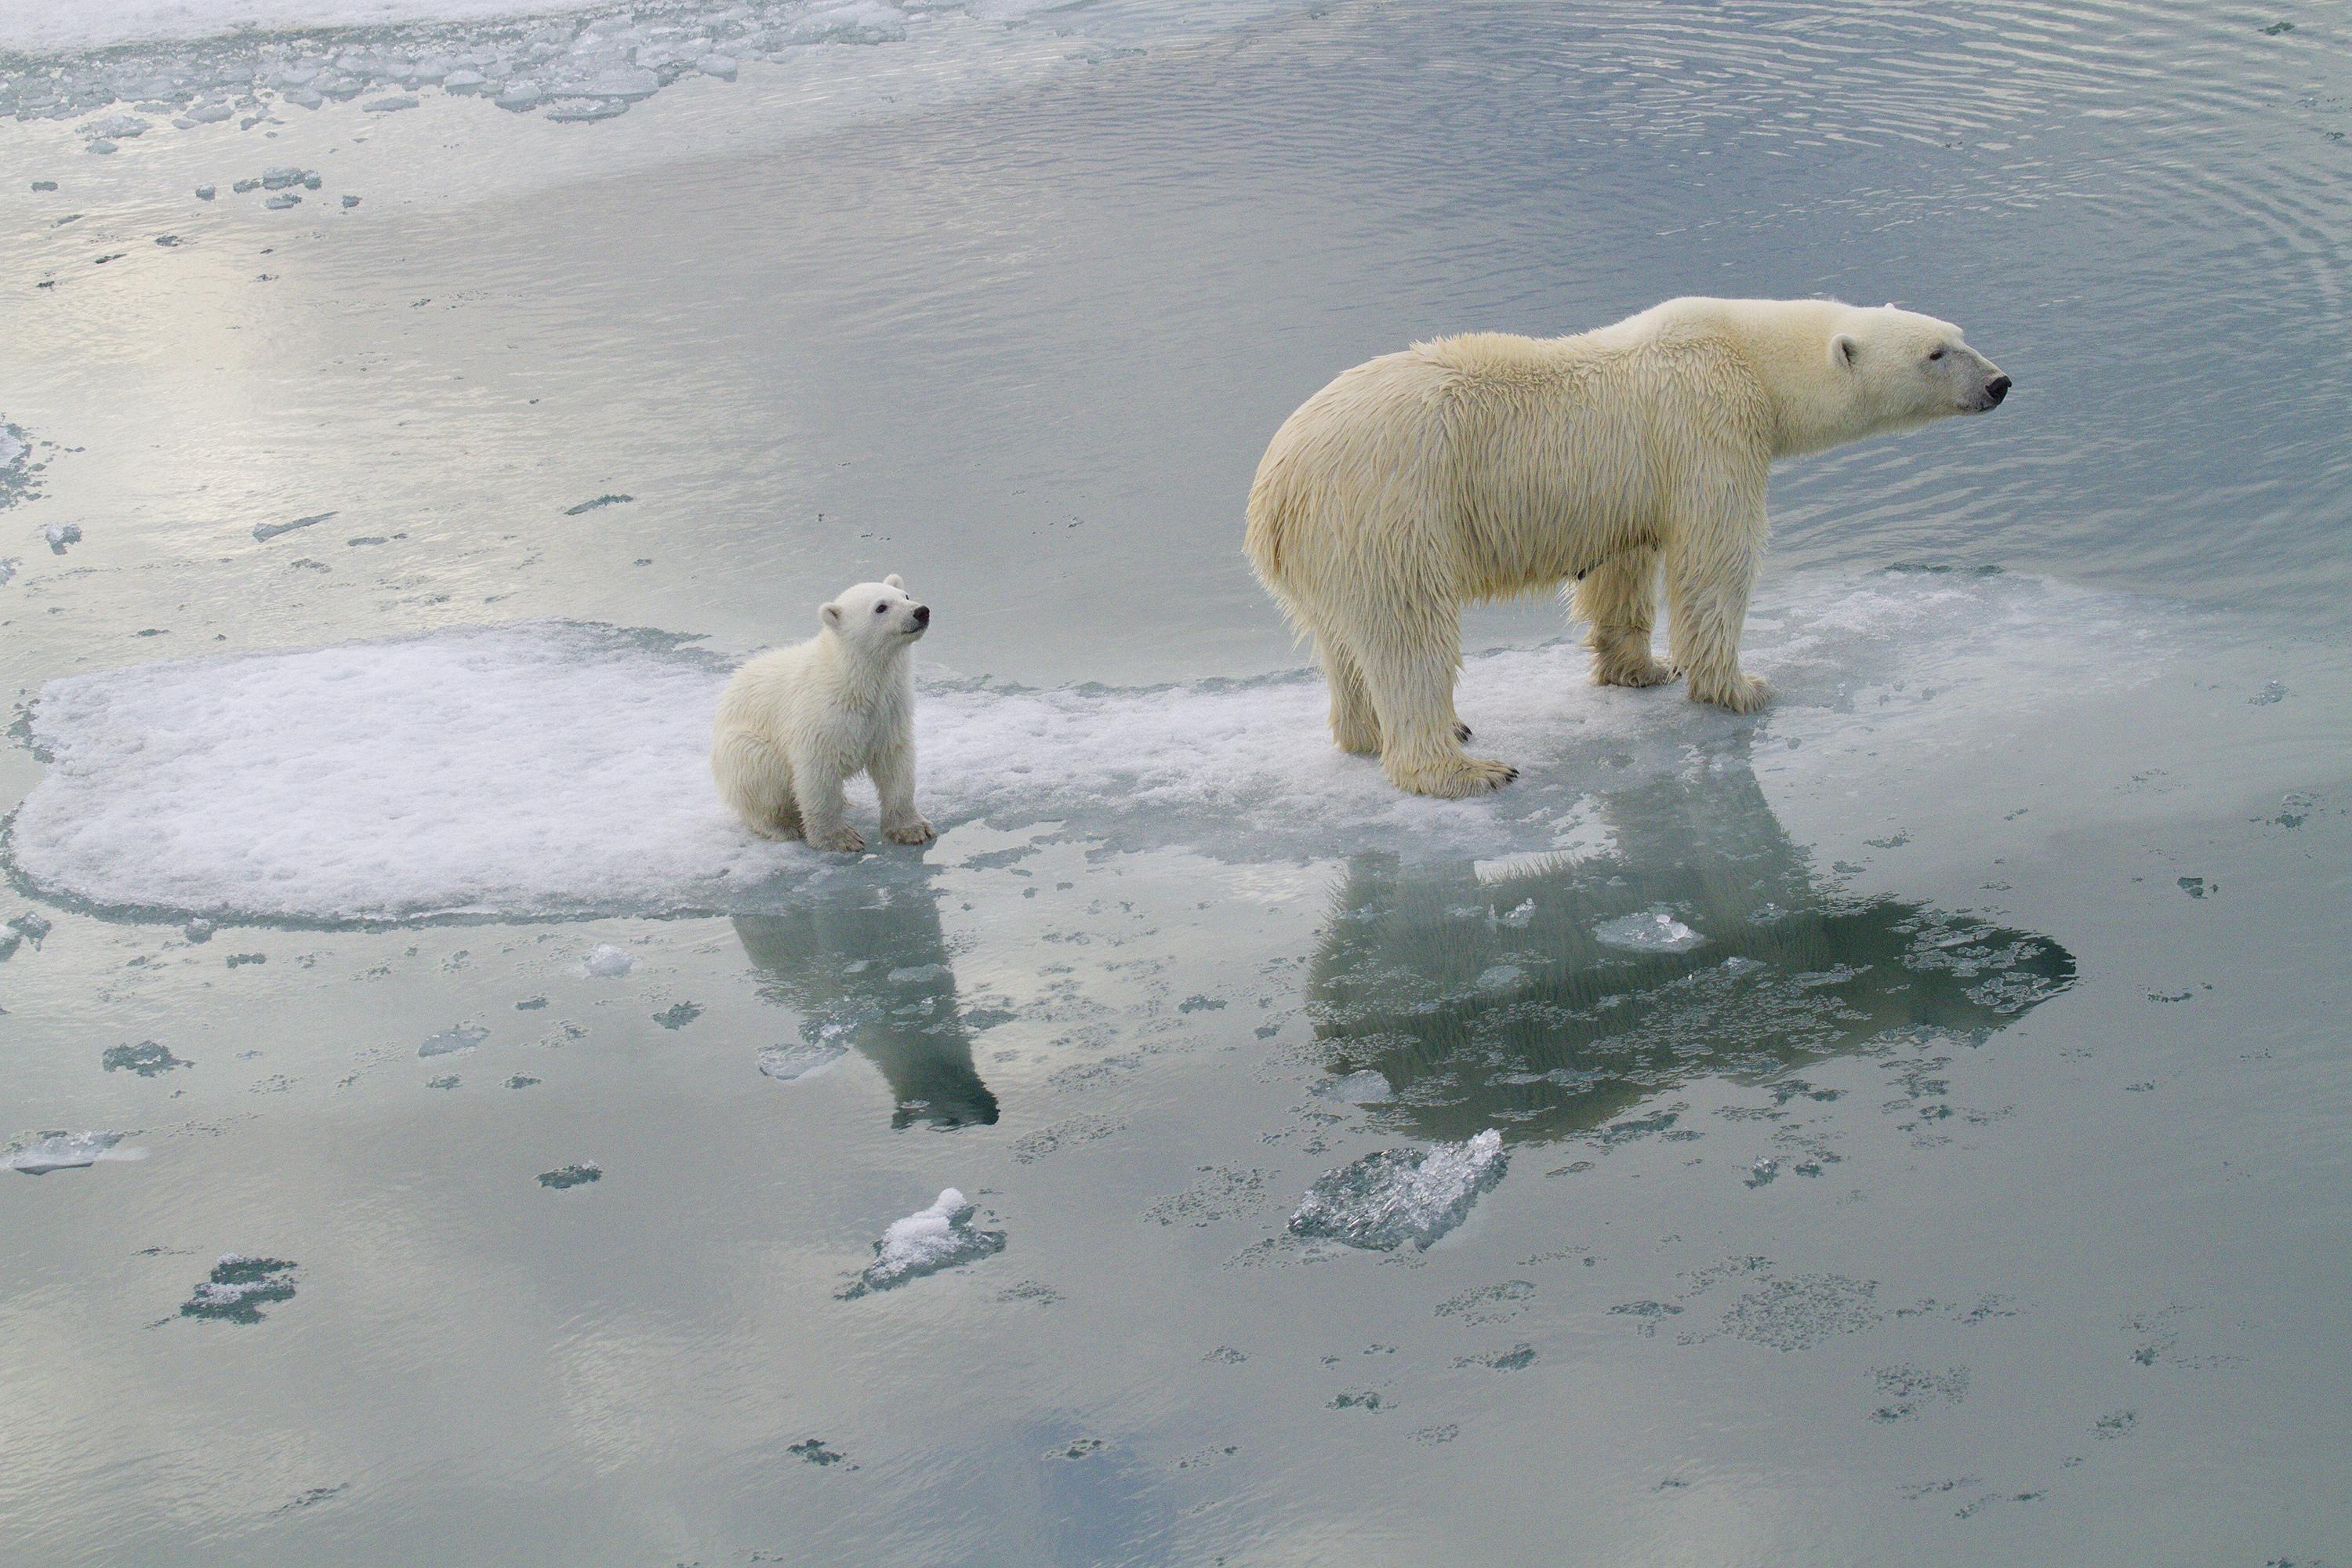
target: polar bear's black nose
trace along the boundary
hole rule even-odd
[[[2005,374],[1999,374],[1987,383],[1986,391],[1992,405],[1998,405],[2005,397],[2012,384],[2011,378]]]
[[[914,607],[913,617],[919,626],[928,626],[931,613],[928,605],[919,605]]]

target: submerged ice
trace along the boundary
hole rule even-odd
[[[46,1131],[0,1152],[0,1167],[36,1176],[61,1170],[86,1168],[101,1160],[136,1160],[143,1157],[143,1151],[118,1148],[128,1133],[101,1131]]]
[[[791,903],[794,888],[856,864],[751,837],[725,815],[709,784],[707,746],[724,668],[670,636],[563,623],[448,630],[404,639],[145,666],[64,678],[40,690],[28,726],[50,764],[16,816],[5,851],[34,887],[118,910],[305,920],[752,910]],[[1603,754],[1637,753],[1667,769],[1691,747],[1743,723],[1667,694],[1596,690],[1582,684],[1583,650],[1563,642],[1468,658],[1459,698],[1486,747],[1521,764],[1521,784],[1484,801],[1444,802],[1399,795],[1366,760],[1337,754],[1323,740],[1321,685],[1305,675],[1132,690],[1084,687],[1035,690],[974,683],[925,690],[919,702],[922,801],[942,829],[978,819],[1006,828],[1055,820],[1131,847],[1180,846],[1226,856],[1336,853],[1381,844],[1409,854],[1511,854],[1555,848],[1582,830],[1557,792]],[[1948,730],[1974,690],[2011,710],[2020,699],[2005,674],[2028,658],[2057,687],[2144,677],[2152,661],[2145,628],[2117,627],[2116,602],[2039,584],[1895,576],[1826,584],[1751,623],[1754,661],[1780,682],[1784,708],[1839,709],[1860,681],[1935,688],[1936,713],[1915,719],[1926,698],[1875,706],[1868,721],[1882,734],[1910,721]],[[1685,941],[1663,924],[1643,940]]]
[[[1289,1221],[1290,1231],[1304,1237],[1333,1239],[1367,1249],[1393,1250],[1407,1244],[1424,1249],[1463,1223],[1479,1194],[1502,1180],[1507,1161],[1498,1131],[1489,1129],[1458,1143],[1376,1152],[1318,1178]]]
[[[845,1300],[890,1289],[925,1276],[991,1256],[1005,1248],[1006,1234],[978,1227],[974,1210],[959,1189],[946,1188],[928,1208],[892,1223],[875,1245],[876,1258],[842,1294]]]

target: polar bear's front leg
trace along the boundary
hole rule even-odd
[[[869,769],[880,799],[881,825],[885,837],[893,843],[921,846],[936,837],[931,826],[916,808],[913,796],[915,770],[912,748],[901,745],[887,749],[875,758]]]
[[[1671,616],[1670,646],[1674,665],[1687,677],[1690,697],[1743,714],[1762,707],[1772,694],[1767,683],[1742,671],[1738,659],[1745,616],[1767,536],[1760,482],[1750,495],[1744,491],[1711,497],[1678,516],[1667,553],[1665,573]]]
[[[793,768],[798,799],[802,809],[806,841],[814,847],[839,852],[855,852],[865,848],[865,837],[845,822],[846,804],[843,775],[836,758],[817,753],[814,748],[808,752],[795,755]]]
[[[1591,678],[1594,684],[1645,688],[1670,680],[1673,672],[1653,656],[1653,643],[1660,554],[1654,545],[1630,549],[1587,570],[1576,584],[1573,595],[1575,613],[1591,623],[1587,644],[1593,655]]]

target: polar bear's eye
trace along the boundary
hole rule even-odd
[[[875,614],[879,615],[885,613],[887,609],[887,602],[882,603],[877,603],[875,608]]]
[[[1936,361],[1945,357],[1946,351],[1943,347],[1939,347],[1927,355],[1928,361]]]

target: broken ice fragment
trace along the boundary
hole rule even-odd
[[[946,1188],[929,1207],[891,1224],[875,1246],[876,1259],[841,1296],[844,1300],[896,1287],[910,1280],[992,1255],[1005,1248],[1005,1233],[981,1229],[974,1225],[974,1210],[959,1189]]]
[[[762,1047],[757,1056],[761,1073],[781,1081],[795,1081],[821,1072],[845,1056],[847,1047],[835,1043],[815,1043]]]
[[[1377,1070],[1365,1069],[1316,1085],[1312,1091],[1317,1097],[1349,1104],[1370,1104],[1389,1101],[1393,1096],[1392,1087],[1385,1076]]]
[[[1423,1249],[1461,1224],[1479,1194],[1501,1180],[1507,1162],[1497,1131],[1490,1129],[1459,1143],[1440,1143],[1423,1148],[1379,1151],[1318,1178],[1289,1221],[1289,1230],[1302,1237],[1328,1238],[1368,1249],[1392,1250],[1406,1243]]]
[[[78,1133],[52,1130],[37,1135],[32,1142],[14,1145],[0,1155],[0,1167],[37,1175],[61,1170],[89,1167],[100,1160],[133,1160],[143,1158],[143,1151],[116,1149],[125,1133],[102,1131],[87,1131]]]
[[[635,966],[635,956],[624,949],[611,944],[599,944],[590,951],[580,964],[580,973],[592,977],[614,977],[625,974]]]
[[[603,1173],[601,1166],[593,1161],[567,1165],[558,1170],[539,1174],[536,1179],[542,1187],[560,1190],[600,1181]]]
[[[44,538],[53,553],[61,556],[66,554],[69,546],[80,542],[83,538],[82,531],[78,523],[48,524],[44,531]]]
[[[1670,910],[1661,907],[1602,922],[1594,929],[1594,938],[1604,945],[1635,952],[1677,953],[1701,946],[1706,939],[1675,918]]]
[[[418,1049],[420,1059],[470,1050],[488,1038],[488,1030],[483,1027],[460,1026],[443,1030],[427,1038]]]

